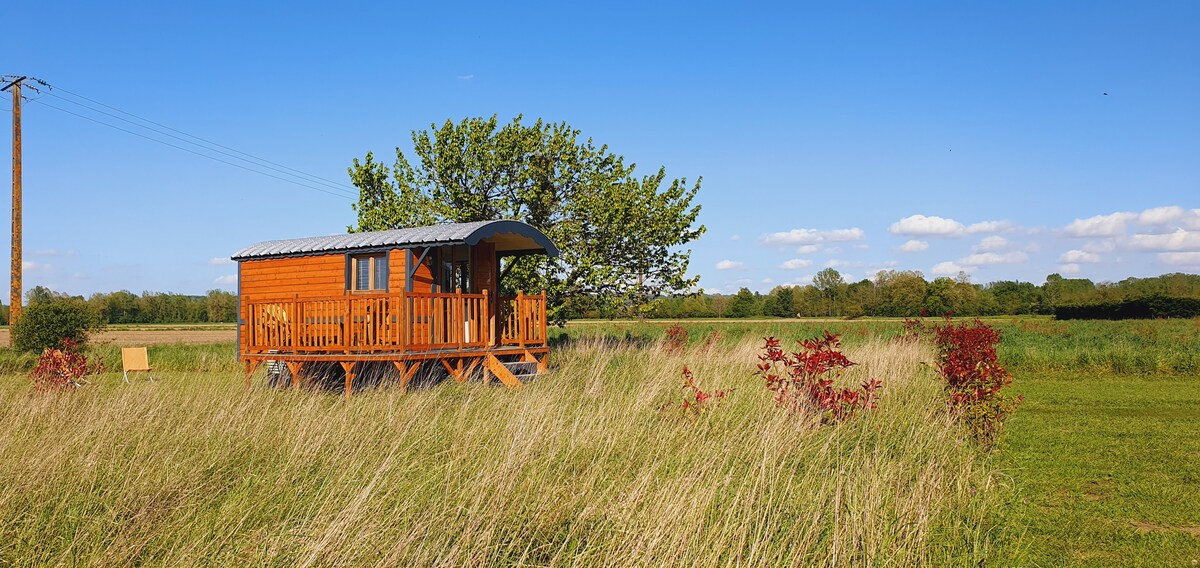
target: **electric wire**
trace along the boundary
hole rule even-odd
[[[218,162],[282,181],[338,197],[343,198],[350,197],[343,193],[337,193],[318,186],[309,185],[300,181],[279,176],[252,168],[193,150],[193,149],[174,144],[134,131],[68,110],[55,106],[43,101],[30,101],[35,102],[42,106],[56,110],[130,134]]]
[[[106,111],[58,95],[49,90],[46,94],[58,99],[130,124],[216,153],[290,176],[299,177],[307,182],[321,184],[357,197],[357,190],[348,185],[324,178],[229,147],[137,115],[59,87],[53,89],[73,96],[168,131],[158,130]],[[197,140],[214,148],[210,148],[186,138]],[[171,132],[183,135],[178,136]]]

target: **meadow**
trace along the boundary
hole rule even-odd
[[[423,388],[366,390],[349,399],[319,391],[243,390],[231,343],[151,345],[159,381],[125,385],[117,372],[93,376],[91,385],[63,395],[35,395],[23,373],[32,359],[0,351],[0,429],[0,564],[437,565],[805,566],[810,565],[1188,565],[1200,557],[1200,321],[1060,322],[1037,318],[990,320],[1005,333],[999,354],[1026,399],[994,452],[974,448],[946,411],[929,344],[894,341],[901,329],[898,320],[834,321],[684,322],[690,340],[682,351],[664,346],[665,322],[581,322],[556,331],[552,372],[518,390],[449,382]],[[753,370],[762,336],[810,337],[826,329],[844,334],[846,354],[859,363],[842,380],[852,385],[874,376],[884,384],[878,409],[837,425],[821,426],[777,408]],[[691,367],[701,389],[735,389],[723,402],[695,416],[679,411],[683,366]],[[104,342],[91,347],[92,355],[119,370],[118,345]]]

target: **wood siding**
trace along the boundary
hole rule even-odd
[[[242,261],[240,289],[242,303],[285,299],[327,297],[344,293],[346,289],[345,275],[346,263],[344,254],[323,255]]]

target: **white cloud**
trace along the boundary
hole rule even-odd
[[[731,241],[737,241],[741,239],[741,236],[738,234],[732,234],[730,238]]]
[[[1192,209],[1189,214],[1187,214],[1180,220],[1179,224],[1184,228],[1192,230],[1200,230],[1200,209]]]
[[[1126,224],[1131,221],[1138,218],[1138,214],[1130,212],[1119,212],[1108,215],[1099,215],[1084,219],[1076,219],[1064,229],[1064,233],[1073,237],[1110,237],[1124,235]]]
[[[792,270],[802,268],[812,265],[813,260],[796,258],[794,259],[790,259],[782,263],[779,267],[785,269]]]
[[[986,233],[1010,231],[1014,229],[1013,223],[1006,220],[1000,220],[998,221],[985,221],[972,224],[966,228],[966,232],[970,234]]]
[[[22,260],[22,270],[28,272],[49,272],[53,270],[53,266],[50,264]]]
[[[954,237],[961,236],[966,230],[963,224],[951,219],[943,218],[936,216],[927,216],[918,214],[903,218],[890,226],[889,232],[893,234],[911,236],[933,236]]]
[[[965,272],[969,269],[952,261],[946,261],[937,264],[931,269],[931,273],[935,275],[945,275],[952,276],[956,275],[960,272]]]
[[[1183,229],[1179,229],[1172,233],[1164,234],[1135,234],[1124,243],[1127,247],[1135,250],[1146,251],[1200,251],[1200,231],[1192,232]]]
[[[1059,259],[1060,263],[1072,264],[1083,263],[1095,263],[1100,262],[1101,257],[1097,254],[1081,250],[1071,250],[1062,254]]]
[[[1087,252],[1098,253],[1111,252],[1116,249],[1116,245],[1114,241],[1110,239],[1095,241],[1089,241],[1083,245],[1082,250]]]
[[[225,285],[232,285],[237,283],[237,275],[222,275],[213,280],[214,284]]]
[[[475,75],[471,74],[466,74],[464,75],[458,75],[457,74],[456,79],[463,81],[469,81],[473,79]]]
[[[843,268],[855,266],[860,265],[857,263],[853,263],[848,261],[837,259],[831,259],[823,265],[828,268]]]
[[[1158,254],[1159,261],[1169,265],[1179,266],[1200,267],[1200,252],[1171,252],[1167,253],[1162,253]]]
[[[796,252],[799,254],[810,254],[818,252],[820,249],[820,247],[816,245],[804,245],[800,247],[799,246]]]
[[[1024,262],[1028,260],[1028,255],[1023,252],[998,253],[992,252],[983,252],[969,255],[958,261],[960,264],[968,266],[982,266],[1000,264],[1012,264]]]
[[[1189,213],[1183,208],[1179,206],[1168,206],[1164,207],[1158,207],[1144,210],[1138,217],[1138,223],[1145,225],[1158,225],[1170,223],[1182,218]]]
[[[848,229],[840,229],[824,231],[815,229],[799,228],[784,232],[778,232],[763,236],[761,242],[767,245],[781,245],[814,244],[828,242],[838,242],[862,240],[865,236],[864,232],[857,227]]]
[[[1063,264],[1059,265],[1059,270],[1060,274],[1068,275],[1072,275],[1080,273],[1080,266],[1077,264],[1070,263],[1068,264]]]
[[[928,242],[919,240],[907,240],[904,244],[900,245],[899,250],[905,252],[917,252],[927,250],[929,246]]]
[[[725,259],[720,261],[716,265],[716,270],[731,270],[741,268],[745,265],[743,262]]]
[[[760,282],[765,285],[769,285],[773,283],[774,281],[773,279],[768,277],[769,278],[763,278]]]
[[[215,257],[208,260],[207,264],[215,266],[227,265],[231,265],[236,263],[232,259],[223,257]]]
[[[1003,237],[996,235],[983,238],[978,245],[973,247],[973,251],[977,252],[986,251],[994,251],[1001,250],[1009,246],[1011,242]]]

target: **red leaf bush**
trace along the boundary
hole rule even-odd
[[[935,326],[935,340],[938,351],[938,370],[943,375],[948,402],[955,415],[967,428],[972,438],[983,447],[989,448],[995,444],[1008,417],[1015,412],[1023,397],[1004,394],[1001,390],[1012,382],[1012,376],[999,364],[996,347],[1001,338],[999,331],[975,319],[972,324],[963,323]]]
[[[682,351],[689,341],[690,335],[687,329],[677,323],[666,329],[666,336],[665,347],[668,352],[677,353]]]
[[[717,405],[735,389],[715,390],[706,393],[695,384],[694,375],[686,365],[682,372],[684,380],[683,388],[690,392],[679,405],[669,403],[664,405],[660,410],[676,409],[680,410],[682,414],[695,416]]]
[[[811,413],[819,416],[822,424],[835,423],[854,416],[859,412],[875,408],[880,381],[872,378],[862,384],[860,389],[834,388],[834,381],[846,369],[856,364],[841,353],[839,335],[826,331],[822,337],[798,341],[802,351],[786,354],[782,348],[780,340],[774,337],[766,337],[757,372],[765,381],[767,389],[775,394],[774,399],[777,405],[799,413]]]
[[[35,391],[40,392],[48,392],[59,391],[76,388],[82,384],[82,378],[89,374],[102,371],[104,366],[99,363],[91,364],[85,354],[80,352],[80,345],[70,338],[62,340],[62,347],[57,349],[49,348],[44,350],[30,376],[33,382]]]

